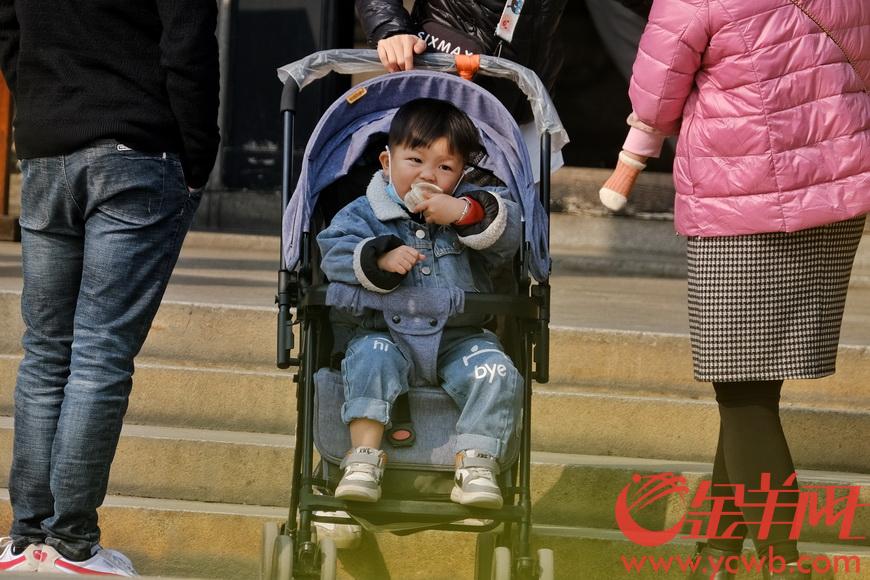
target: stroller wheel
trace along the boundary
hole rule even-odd
[[[286,535],[279,535],[276,540],[274,554],[274,565],[273,569],[274,573],[272,580],[292,580],[294,553],[293,539]]]
[[[326,537],[321,540],[319,545],[321,554],[320,580],[335,580],[337,573],[337,548],[333,538]]]
[[[492,576],[493,558],[493,552],[496,546],[496,534],[493,532],[483,532],[477,535],[476,543],[475,564],[475,580],[491,580]]]
[[[279,533],[279,528],[277,523],[273,522],[265,522],[263,526],[261,537],[261,548],[260,571],[259,578],[262,580],[271,580],[273,557],[276,539]]]
[[[538,564],[538,580],[554,580],[555,576],[554,553],[552,549],[544,549],[546,548],[537,550]]]
[[[501,547],[496,547],[493,553],[492,580],[511,580],[512,564],[511,552],[509,548],[499,546]]]

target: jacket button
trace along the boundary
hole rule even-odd
[[[433,319],[432,318],[429,322],[430,326],[435,327],[437,326],[438,322],[437,320]]]
[[[401,317],[398,315],[393,315],[392,317],[392,321],[397,324],[401,322]]]
[[[431,271],[431,268],[427,266],[423,266],[421,269],[422,274],[425,275],[430,275]]]
[[[424,230],[422,229],[417,229],[415,233],[416,237],[420,239],[422,239],[426,237],[426,234]]]

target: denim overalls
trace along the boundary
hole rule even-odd
[[[331,281],[370,287],[359,268],[359,247],[375,237],[393,235],[425,256],[402,280],[399,287],[454,288],[470,292],[490,292],[494,289],[487,272],[512,258],[519,244],[521,233],[518,206],[509,200],[498,197],[499,228],[492,224],[475,236],[460,236],[453,227],[415,222],[388,194],[381,172],[376,172],[364,196],[357,199],[341,210],[317,239],[323,256],[321,268]],[[476,449],[499,457],[503,456],[520,412],[522,378],[493,333],[481,327],[486,317],[470,314],[459,314],[448,321],[435,355],[437,380],[462,411],[456,427],[458,436],[456,451]],[[351,327],[341,368],[345,387],[345,401],[341,416],[346,423],[363,417],[389,426],[391,406],[399,395],[406,392],[412,379],[410,358],[403,354],[388,330],[382,313],[370,310],[359,317],[337,311],[333,318],[335,326]],[[479,188],[464,183],[455,195]]]

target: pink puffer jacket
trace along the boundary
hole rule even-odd
[[[798,230],[847,219],[870,211],[870,36],[870,0],[799,0],[812,19],[789,0],[655,0],[634,67],[629,91],[634,110],[642,122],[663,133],[680,133],[673,172],[676,187],[675,222],[679,234],[712,236]],[[628,141],[644,139],[635,128]],[[814,19],[833,35],[834,43]]]

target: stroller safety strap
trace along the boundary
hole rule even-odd
[[[459,468],[463,469],[482,468],[492,470],[497,475],[499,471],[498,463],[493,457],[489,456],[483,457],[471,456],[463,454],[460,460]]]
[[[424,384],[437,385],[437,355],[443,329],[448,319],[464,311],[465,293],[458,288],[437,288],[401,287],[387,294],[373,293],[359,286],[331,282],[327,291],[326,304],[348,310],[355,316],[362,316],[366,308],[381,311],[393,339],[410,364],[410,384],[414,386]]]
[[[384,453],[370,448],[355,448],[345,456],[341,462],[340,467],[342,470],[346,468],[348,464],[355,463],[362,463],[381,468],[383,468],[384,458]]]

